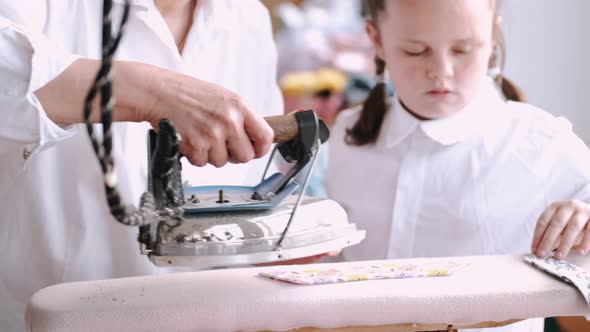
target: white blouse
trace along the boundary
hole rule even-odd
[[[78,57],[100,58],[102,1],[72,0],[0,0],[0,210],[0,266],[0,331],[23,331],[24,307],[29,297],[40,288],[62,282],[152,274],[161,272],[139,253],[136,228],[120,225],[111,217],[106,203],[101,172],[83,124],[60,128],[48,118],[33,92],[57,76]],[[265,8],[257,0],[201,0],[182,54],[178,50],[164,20],[151,0],[133,0],[126,33],[116,54],[116,59],[142,62],[174,70],[226,87],[241,96],[246,103],[261,115],[282,114],[282,102],[276,82],[276,53],[273,42],[269,16]],[[147,123],[118,123],[113,126],[114,157],[120,181],[119,188],[125,203],[137,205],[141,194],[146,190],[147,158],[146,134],[149,127]],[[229,165],[219,169],[213,167],[197,168],[184,165],[183,179],[194,185],[221,184],[254,184],[260,180],[266,160],[260,160],[243,165]],[[115,0],[114,17],[121,17],[123,0]]]
[[[486,80],[474,101],[455,115],[439,120],[419,121],[405,110],[395,98],[387,114],[376,144],[359,147],[345,144],[346,129],[353,126],[360,114],[358,109],[345,111],[339,116],[331,134],[329,162],[325,183],[329,196],[345,207],[351,221],[368,232],[365,239],[361,244],[344,249],[343,255],[346,260],[362,260],[396,258],[479,255],[530,252],[534,227],[539,216],[548,205],[557,200],[574,199],[590,201],[590,151],[572,131],[569,121],[551,115],[530,105],[503,101],[491,80]],[[522,326],[513,331],[535,330],[529,325],[527,329]],[[511,326],[500,331],[511,331]]]

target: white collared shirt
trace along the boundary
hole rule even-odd
[[[138,250],[137,229],[120,225],[110,215],[106,204],[102,175],[84,127],[80,125],[63,128],[50,121],[33,92],[57,76],[78,57],[100,58],[102,1],[72,0],[0,0],[0,210],[0,267],[0,331],[23,331],[24,307],[29,297],[40,288],[63,282],[160,273]],[[201,0],[183,52],[179,54],[166,24],[151,0],[133,0],[126,32],[116,54],[116,59],[142,62],[174,70],[226,87],[241,96],[246,103],[262,116],[282,113],[282,103],[275,80],[276,55],[267,10],[256,0]],[[118,123],[113,126],[114,156],[123,200],[128,204],[138,205],[140,194],[146,190],[146,134],[149,126],[144,123]],[[195,185],[220,184],[254,184],[260,180],[266,161],[262,160],[244,165],[229,165],[220,169],[188,167],[185,163],[183,178]],[[114,17],[120,17],[123,0],[115,0]]]
[[[530,105],[504,101],[498,94],[492,82],[487,82],[474,102],[456,114],[440,120],[420,121],[404,110],[397,99],[393,99],[376,144],[359,147],[344,144],[345,130],[353,125],[360,113],[358,109],[342,112],[332,130],[329,164],[326,181],[329,195],[346,207],[352,221],[367,229],[367,239],[361,244],[346,250],[346,256],[351,260],[369,259],[492,254],[498,254],[530,251],[534,225],[543,210],[553,201],[567,199],[590,200],[590,151],[571,130],[571,124],[562,118],[556,118]]]
[[[346,129],[352,127],[360,114],[359,109],[345,111],[339,116],[331,133],[329,162],[325,183],[329,196],[345,207],[351,221],[368,232],[365,239],[361,244],[344,249],[343,255],[346,260],[479,255],[530,252],[535,223],[544,209],[555,200],[574,199],[590,201],[590,151],[572,131],[570,123],[526,104],[503,101],[492,82],[488,81],[483,86],[477,98],[463,110],[445,119],[426,121],[420,121],[410,115],[395,98],[385,117],[382,129],[375,145],[351,146],[344,143]],[[501,329],[507,331],[514,327]]]

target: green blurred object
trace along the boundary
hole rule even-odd
[[[346,108],[354,107],[354,106],[362,104],[366,99],[370,91],[376,83],[375,78],[371,76],[359,73],[349,74],[349,80],[348,85],[345,92],[345,104]],[[388,95],[393,96],[394,92],[394,88],[392,87],[391,82],[388,81],[387,84]]]
[[[555,318],[551,317],[545,319],[545,323],[544,332],[560,332],[561,330],[558,323]]]

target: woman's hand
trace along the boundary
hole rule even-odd
[[[551,252],[556,250],[555,254],[555,258],[560,260],[566,258],[569,252],[573,249],[577,250],[581,255],[586,255],[590,249],[590,228],[588,225],[590,218],[590,204],[576,200],[554,202],[542,214],[538,220],[535,228],[532,245],[532,251],[537,257],[544,258],[549,257]]]
[[[273,131],[264,119],[248,108],[239,96],[223,87],[188,76],[165,70],[157,70],[150,88],[151,95],[155,96],[153,104],[147,112],[147,119],[157,130],[157,124],[161,118],[168,118],[177,128],[182,138],[180,150],[193,165],[203,166],[209,163],[219,168],[228,162],[243,163],[262,156],[266,154],[272,144],[273,138]]]
[[[219,168],[228,162],[244,163],[264,155],[269,149],[273,140],[273,132],[267,123],[259,116],[246,106],[239,96],[222,87],[182,74],[150,65],[135,62],[115,61],[113,65],[113,95],[116,101],[113,117],[113,121],[149,121],[156,130],[160,119],[167,118],[175,125],[182,137],[180,150],[193,165],[202,166],[210,163]],[[100,60],[78,59],[57,77],[35,92],[50,119],[59,124],[83,123],[83,103],[100,65]],[[100,122],[98,96],[95,100],[91,122]]]

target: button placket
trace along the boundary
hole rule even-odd
[[[425,147],[418,132],[411,135],[405,157],[400,166],[394,202],[392,208],[392,224],[389,244],[388,255],[391,258],[403,258],[413,256],[416,224],[422,197],[424,182],[424,176],[427,159],[424,151]]]

